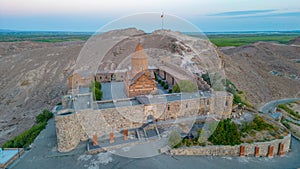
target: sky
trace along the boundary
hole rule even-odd
[[[177,16],[185,21],[195,25],[202,31],[209,32],[244,31],[281,31],[300,30],[300,5],[299,0],[0,0],[0,29],[22,30],[29,31],[74,31],[83,32],[87,31],[94,32],[108,23],[114,22],[121,18],[128,16],[146,13],[153,13],[160,14],[163,10],[166,21],[169,16]],[[161,22],[154,20],[151,24],[154,22]]]

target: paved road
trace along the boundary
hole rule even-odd
[[[31,151],[27,152],[10,167],[14,169],[90,169],[107,169],[111,168],[116,169],[120,168],[125,169],[129,168],[130,169],[155,169],[159,168],[174,169],[196,168],[211,169],[220,169],[218,168],[227,169],[237,168],[250,169],[258,168],[271,169],[294,169],[300,167],[300,142],[293,138],[292,141],[292,151],[283,157],[276,157],[272,159],[265,158],[239,157],[221,157],[177,156],[173,157],[163,154],[157,156],[146,158],[136,159],[138,158],[128,158],[115,155],[111,153],[102,153],[95,155],[85,155],[86,144],[81,143],[77,149],[69,153],[62,154],[57,152],[56,147],[56,138],[54,120],[52,119],[48,123],[46,130],[42,131],[34,143],[34,146]]]
[[[274,108],[275,107],[279,104],[282,104],[292,102],[298,100],[300,100],[300,98],[287,98],[285,99],[275,100],[267,103],[260,108],[259,111],[263,112],[264,113],[269,113],[270,110],[271,112]]]

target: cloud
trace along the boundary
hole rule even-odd
[[[236,16],[251,15],[260,14],[272,12],[277,11],[273,9],[268,9],[270,10],[253,10],[237,11],[233,11],[218,13],[207,15],[210,16]]]

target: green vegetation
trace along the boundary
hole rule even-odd
[[[202,76],[202,78],[207,84],[211,86],[211,84],[210,77],[208,73],[204,74],[202,74],[201,78]]]
[[[46,110],[41,111],[43,112],[39,114],[36,118],[36,123],[39,123],[37,124],[41,123],[46,122],[53,117],[53,113],[45,109]]]
[[[196,84],[191,81],[187,80],[183,80],[181,81],[180,81],[176,84],[173,86],[172,91],[175,93],[184,92],[188,93],[195,92],[199,89],[198,88],[197,84]]]
[[[169,86],[166,82],[163,87],[165,88],[163,89],[168,89],[169,87]]]
[[[93,97],[97,100],[101,100],[103,96],[103,92],[101,91],[102,87],[100,82],[95,81],[91,83],[89,87],[93,94]]]
[[[259,116],[255,116],[255,117],[252,122],[247,122],[249,123],[244,122],[241,127],[240,131],[242,136],[242,141],[248,143],[265,141],[269,141],[275,139],[280,139],[284,137],[284,134],[282,130],[280,130],[280,128],[271,124],[267,123],[266,120]]]
[[[52,112],[51,112],[47,110],[43,110],[41,114],[39,114],[36,118],[36,123],[33,127],[29,129],[12,139],[6,142],[2,147],[3,148],[28,148],[29,146],[35,139],[43,129],[45,129],[48,120],[52,118],[53,116]]]
[[[299,119],[300,119],[300,115],[299,112],[296,112],[288,107],[288,104],[279,104],[277,107],[280,109],[284,110],[286,112],[292,116],[292,118]]]
[[[249,44],[254,43],[259,41],[272,42],[277,42],[283,44],[285,44],[291,40],[300,35],[298,34],[247,34],[230,34],[226,35],[208,35],[208,37],[212,43],[219,47],[230,46],[240,46]]]
[[[62,32],[10,32],[6,33],[0,33],[0,42],[16,42],[23,41],[42,42],[54,43],[58,42],[75,41],[85,41],[93,34],[87,33],[80,33]]]
[[[291,129],[291,127],[287,121],[286,120],[282,120],[281,122],[287,129]],[[282,119],[284,119],[283,117]]]
[[[274,127],[266,122],[263,118],[259,116],[255,116],[255,117],[252,122],[248,123],[246,123],[246,122],[242,124],[241,132],[244,133],[251,133],[253,130],[260,131],[266,130],[270,131],[274,129]]]
[[[251,103],[248,101],[244,92],[237,89],[237,88],[230,80],[226,79],[225,81],[225,85],[226,91],[227,91],[233,94],[233,100],[235,104],[239,104],[244,105],[248,107],[253,107]]]
[[[156,72],[154,72],[155,80],[156,81],[158,81],[158,77]]]
[[[241,143],[241,136],[238,129],[237,125],[233,122],[231,122],[231,119],[228,119],[220,121],[216,129],[212,135],[208,138],[209,141],[215,145],[237,145]]]
[[[248,107],[253,107],[251,103],[246,99],[246,96],[244,92],[237,89],[237,88],[230,80],[226,79],[222,79],[220,84],[218,81],[218,79],[221,79],[221,76],[216,73],[207,73],[202,75],[203,80],[207,82],[207,84],[208,84],[216,90],[221,89],[222,89],[222,86],[225,86],[226,91],[232,93],[234,97],[233,101],[234,101],[235,104],[239,104],[244,105]]]

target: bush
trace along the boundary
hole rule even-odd
[[[169,89],[168,93],[172,93],[172,89]]]
[[[166,83],[165,82],[164,89],[168,89],[169,87],[170,86]]]
[[[45,129],[48,120],[52,118],[53,116],[52,112],[51,112],[47,110],[43,110],[36,118],[36,120],[37,124],[36,124],[31,128],[25,131],[19,135],[8,141],[1,147],[4,148],[28,148],[29,146],[35,139],[43,129]]]
[[[231,122],[231,119],[227,119],[219,122],[217,127],[213,134],[208,138],[209,141],[216,145],[237,145],[241,143],[241,136],[238,130],[237,125],[233,122]]]
[[[97,100],[101,100],[103,96],[103,92],[101,90],[102,86],[100,82],[95,81],[91,83],[89,87],[93,94],[93,97]]]
[[[297,118],[298,119],[300,119],[300,114],[299,116],[298,112],[296,112],[291,109],[285,104],[279,104],[278,107],[279,108],[285,111],[289,114]]]
[[[163,81],[161,81],[161,86],[164,86],[166,83]]]
[[[161,83],[162,80],[160,79],[158,79],[158,83]]]
[[[46,122],[53,117],[53,113],[48,110],[44,109],[46,110],[41,111],[43,112],[39,114],[36,118],[36,123],[41,123]]]
[[[91,83],[89,87],[91,89],[95,87],[96,88],[100,90],[102,89],[102,86],[100,82],[95,81]]]
[[[94,98],[97,100],[101,100],[103,96],[103,92],[97,88],[93,88],[93,92],[92,90]]]

